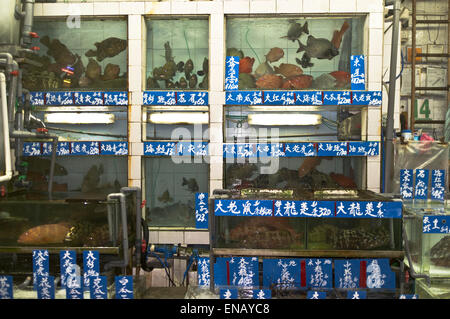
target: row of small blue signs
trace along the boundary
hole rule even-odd
[[[297,217],[358,218],[402,218],[402,201],[306,201],[284,200],[257,200],[235,199],[216,199],[214,202],[214,216],[254,216]]]
[[[365,90],[366,88],[365,84],[366,80],[365,71],[365,55],[351,55],[350,60],[350,76],[351,90]],[[225,91],[237,91],[239,86],[239,72],[240,56],[227,56],[225,62]]]
[[[76,263],[76,252],[69,250],[60,251],[61,287],[65,289],[67,299],[84,299],[84,291],[89,291],[91,299],[108,299],[107,286],[107,277],[100,275],[99,255],[98,251],[83,251],[83,274],[81,274],[80,268]],[[49,252],[46,250],[33,250],[32,256],[33,268],[33,288],[36,290],[38,299],[55,299],[55,289],[54,276],[50,276],[49,271]],[[133,286],[133,276],[115,276],[115,293],[116,299],[134,299]],[[13,285],[12,276],[0,276],[0,299],[13,299]]]
[[[89,92],[83,91],[77,92],[75,91],[57,91],[53,92],[30,92],[30,101],[33,106],[121,106],[128,105],[128,91],[123,91],[110,92],[96,91]]]
[[[74,155],[128,155],[128,142],[110,141],[83,141],[79,142],[58,142],[57,152],[57,156]],[[53,144],[49,142],[23,142],[23,156],[51,156]]]
[[[334,280],[334,288],[351,289],[384,289],[391,290],[395,289],[395,274],[390,267],[389,259],[341,259],[319,258],[300,258],[262,259],[262,283],[260,282],[258,257],[242,257],[217,257],[214,266],[214,285],[223,289],[230,287],[237,288],[253,288],[262,286],[264,288],[274,287],[276,289],[332,289]],[[211,278],[210,270],[210,259],[206,257],[199,257],[198,264],[198,286],[209,286]],[[265,296],[270,296],[266,290],[262,290]],[[258,290],[254,297],[258,298]]]
[[[298,157],[321,156],[376,156],[380,154],[380,142],[374,141],[360,141],[356,142],[323,142],[277,143],[273,144],[261,143],[223,143],[223,158],[229,158],[271,157]],[[144,142],[144,156],[181,156],[185,155],[196,156],[205,156],[209,155],[208,143],[204,142],[161,142],[153,141],[151,142]]]
[[[446,171],[443,169],[431,170],[431,175],[429,169],[400,169],[400,192],[402,199],[407,200],[417,199],[420,200],[427,200],[430,194],[430,200],[444,201],[446,189]],[[430,176],[431,178],[431,191],[429,195],[429,192]]]

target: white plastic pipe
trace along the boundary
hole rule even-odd
[[[1,100],[0,100],[2,111],[3,136],[4,140],[5,169],[5,175],[0,176],[0,182],[9,181],[12,177],[13,172],[12,171],[11,155],[10,144],[9,130],[8,117],[8,110],[6,90],[6,78],[4,73],[0,72],[0,90]]]

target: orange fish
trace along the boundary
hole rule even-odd
[[[335,86],[335,87],[339,88],[340,87],[344,87],[351,83],[351,77],[350,73],[343,71],[335,71],[330,73],[336,80],[337,82]]]
[[[266,57],[266,61],[271,62],[275,62],[279,60],[284,56],[284,50],[278,47],[273,47],[275,48],[270,49],[269,53],[264,57]]]
[[[285,79],[282,86],[283,89],[303,89],[308,88],[312,85],[313,77],[309,75],[299,75],[289,78]]]
[[[63,243],[66,236],[70,230],[70,226],[63,224],[46,224],[31,228],[26,231],[20,235],[17,241],[20,244],[31,245],[54,244],[59,244]]]
[[[346,32],[350,25],[349,24],[347,21],[345,21],[342,26],[340,30],[341,31],[335,30],[333,36],[333,37],[331,41],[335,48],[338,49],[340,48],[341,43],[344,33]]]
[[[345,188],[356,188],[357,186],[353,180],[353,179],[341,174],[331,173],[330,172],[330,176],[336,183]]]
[[[277,67],[276,65],[274,68],[275,72],[282,75],[286,77],[291,77],[301,75],[303,74],[303,70],[300,67],[293,64],[290,64],[282,63]]]
[[[306,157],[301,165],[298,170],[298,175],[300,178],[306,175],[314,168],[321,163],[321,158],[316,156],[313,157]]]
[[[239,61],[239,72],[242,73],[250,73],[252,72],[252,68],[255,61],[255,58],[245,57]]]
[[[258,88],[269,89],[276,89],[281,87],[282,85],[282,77],[274,74],[266,74],[262,76],[256,81],[256,85]]]

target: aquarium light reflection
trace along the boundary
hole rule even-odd
[[[287,125],[320,125],[322,122],[322,115],[318,114],[308,114],[300,113],[294,114],[267,113],[263,114],[248,114],[248,125],[276,125],[280,126]]]
[[[209,114],[206,112],[154,112],[148,114],[148,122],[156,124],[209,124]]]
[[[44,115],[44,122],[47,123],[75,124],[110,124],[115,122],[115,118],[114,114],[106,113],[93,113],[86,112],[82,113],[48,113]]]

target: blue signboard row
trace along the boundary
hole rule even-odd
[[[265,288],[269,287],[281,290],[298,289],[304,288],[325,289],[339,288],[352,290],[359,289],[395,289],[395,274],[390,267],[389,259],[341,259],[319,258],[279,258],[263,259],[262,266],[262,283],[260,283],[258,257],[217,257],[214,266],[214,282],[216,286],[222,287],[224,295],[227,287],[255,289],[261,285]],[[198,268],[198,278],[199,286],[209,285],[210,279],[210,265],[209,258],[201,257],[201,267]],[[236,290],[231,291],[222,297],[237,298]]]
[[[172,105],[191,106],[207,106],[209,103],[209,96],[208,92],[198,92],[176,91],[144,91],[143,96],[143,105],[149,106],[150,105],[159,105],[168,106]]]
[[[206,142],[144,142],[144,155],[147,156],[208,156],[209,152],[208,143]]]
[[[101,91],[85,92],[83,91],[79,92],[69,91],[57,91],[53,92],[30,92],[31,102],[32,106],[121,106],[128,105],[128,92],[124,91],[106,92]]]
[[[436,234],[450,234],[450,216],[446,215],[428,215],[423,217],[423,227],[422,229],[423,233]]]
[[[431,200],[444,201],[446,190],[446,170],[431,170],[431,175],[429,169],[400,169],[400,192],[402,199],[407,200],[417,199],[420,200],[427,200],[429,194]],[[431,192],[429,192],[430,178],[431,176]]]
[[[328,217],[332,218],[336,217],[341,218],[402,218],[402,202],[398,201],[301,201],[277,200],[255,200],[233,199],[218,199],[214,201],[214,216],[256,216],[295,217]]]
[[[128,142],[108,141],[84,141],[82,142],[58,142],[57,156],[74,155],[128,155]],[[52,142],[23,142],[23,156],[50,156],[52,153]]]
[[[374,141],[362,141],[360,142],[319,142],[315,143],[307,142],[293,143],[257,144],[253,143],[233,144],[223,144],[223,158],[239,158],[262,157],[298,157],[321,156],[379,156],[380,142]]]
[[[225,101],[226,105],[313,105],[323,105],[334,106],[338,105],[373,106],[380,106],[382,103],[382,91],[227,91]]]

